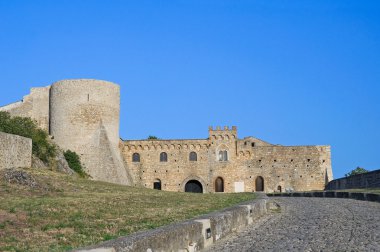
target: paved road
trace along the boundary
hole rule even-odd
[[[380,203],[362,201],[347,199],[313,198],[272,198],[283,207],[280,213],[273,213],[259,220],[256,224],[241,232],[219,241],[207,251],[311,251],[380,251]]]

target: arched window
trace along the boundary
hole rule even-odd
[[[132,156],[132,162],[140,162],[140,154],[138,153],[134,153]]]
[[[156,179],[153,184],[153,189],[160,190],[161,190],[161,180],[157,179]]]
[[[190,152],[189,157],[189,161],[197,161],[197,153],[195,152]]]
[[[220,149],[219,154],[218,160],[221,161],[228,161],[228,154],[227,150],[221,150]]]
[[[215,180],[215,192],[224,192],[224,183],[223,178],[219,177]]]
[[[166,152],[162,152],[161,154],[160,152],[160,162],[167,162],[168,159],[167,154]]]

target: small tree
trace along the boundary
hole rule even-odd
[[[14,116],[16,117],[12,117],[8,112],[0,111],[0,132],[4,132],[6,133],[13,134],[33,139],[32,140],[32,148],[33,154],[46,163],[51,163],[51,160],[55,157],[56,153],[56,146],[49,141],[49,136],[47,132],[39,128],[35,122],[30,118]]]
[[[70,168],[76,172],[82,177],[86,177],[88,176],[83,169],[83,168],[80,161],[80,157],[75,152],[68,150],[64,152],[64,156]]]
[[[148,138],[150,140],[158,140],[159,138],[155,136],[151,135],[149,135]]]
[[[347,177],[359,174],[361,174],[369,172],[369,171],[363,168],[359,167],[357,167],[357,168],[346,174],[344,175]]]

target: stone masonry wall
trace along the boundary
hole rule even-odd
[[[0,132],[0,170],[10,168],[31,167],[32,151],[32,141],[31,139],[15,135]]]
[[[133,177],[134,185],[152,188],[155,181],[161,181],[162,190],[173,191],[184,191],[186,183],[190,180],[197,180],[202,184],[203,192],[215,192],[215,182],[218,177],[223,179],[225,192],[256,191],[256,179],[261,176],[264,181],[264,192],[271,192],[282,190],[298,190],[302,191],[315,190],[322,190],[326,184],[332,177],[330,150],[330,146],[284,146],[272,145],[256,138],[237,139],[236,127],[231,130],[227,128],[214,130],[209,129],[209,139],[197,140],[133,140],[125,141],[121,147],[125,161]],[[219,150],[228,150],[228,161],[219,161]],[[168,156],[168,162],[160,162],[160,155],[164,151]],[[198,161],[189,161],[190,152],[196,152]],[[139,153],[141,162],[133,162],[133,153]]]
[[[113,83],[104,81],[87,79],[76,79],[57,82],[51,85],[50,100],[50,133],[57,144],[65,150],[69,149],[76,152],[80,155],[86,171],[90,174],[93,179],[98,180],[121,184],[129,184],[129,180],[127,172],[123,164],[119,148],[119,124],[120,102],[120,87]]]
[[[10,104],[6,106],[0,107],[0,111],[7,111],[13,116],[29,117],[36,121],[38,126],[44,130],[49,131],[49,96],[50,86],[46,87],[32,88],[30,94],[25,96],[22,101]]]
[[[327,185],[325,189],[328,190],[341,190],[348,189],[369,188],[380,188],[380,170],[376,170],[367,173],[355,175],[330,181]]]

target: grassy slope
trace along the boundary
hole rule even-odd
[[[233,194],[195,194],[166,192],[141,188],[136,188],[86,180],[44,170],[30,170],[25,170],[33,176],[40,186],[38,189],[8,183],[0,178],[0,251],[60,251],[82,246],[93,244],[140,230],[144,230],[183,220],[245,201],[253,199],[255,195],[251,193]]]

